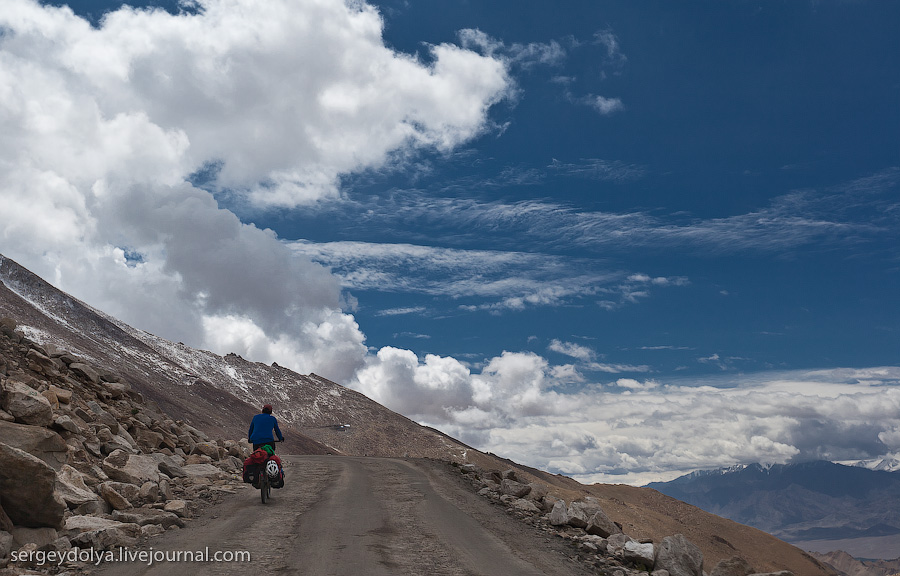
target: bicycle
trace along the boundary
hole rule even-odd
[[[272,464],[273,472],[273,476],[280,473],[277,463],[269,457],[262,465],[259,483],[260,495],[262,504],[266,504],[271,495],[271,484],[269,466],[270,462]],[[283,440],[279,440],[275,442],[283,442]]]

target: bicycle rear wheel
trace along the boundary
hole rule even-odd
[[[269,496],[270,489],[268,475],[264,470],[260,482],[260,492],[261,500],[262,504],[265,504]]]

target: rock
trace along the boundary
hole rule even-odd
[[[579,528],[587,528],[589,517],[583,504],[579,502],[572,502],[567,509],[568,518],[567,523],[571,526]]]
[[[141,535],[141,527],[136,524],[117,523],[108,527],[90,531],[81,532],[70,537],[71,544],[80,548],[93,548],[96,550],[104,550],[122,547],[132,547],[136,545],[138,537]]]
[[[219,447],[214,444],[209,442],[201,442],[194,445],[191,454],[201,454],[209,457],[211,460],[216,461],[220,459]]]
[[[639,543],[633,540],[625,543],[623,550],[624,554],[624,560],[645,566],[648,570],[654,568],[655,556],[654,545],[651,543]]]
[[[476,474],[479,472],[479,468],[474,464],[468,463],[460,466],[460,471],[464,474]]]
[[[165,533],[166,529],[159,525],[155,524],[147,524],[141,527],[141,536],[146,538],[156,536]]]
[[[748,562],[739,556],[734,556],[730,558],[721,560],[713,569],[709,576],[747,576],[753,573],[753,569]]]
[[[54,428],[76,434],[80,433],[81,431],[76,422],[68,415],[61,415],[56,417],[52,424]]]
[[[585,529],[589,534],[601,536],[605,538],[613,534],[622,533],[621,529],[607,516],[603,510],[597,510],[590,518]]]
[[[168,501],[168,500],[172,500],[172,495],[170,482],[165,478],[161,478],[159,485],[159,495],[160,499]]]
[[[105,482],[99,485],[100,496],[115,510],[125,510],[133,507],[130,501],[112,487],[110,482]]]
[[[40,528],[27,528],[18,526],[13,528],[10,532],[13,537],[14,543],[20,547],[30,543],[36,544],[38,548],[43,548],[59,538],[59,534],[55,528],[46,527]]]
[[[558,526],[566,525],[569,518],[565,501],[561,500],[557,500],[554,504],[549,517],[551,525]]]
[[[667,570],[671,576],[703,576],[702,566],[703,558],[700,549],[681,534],[665,537],[657,548],[654,568]]]
[[[128,454],[125,450],[116,450],[104,459],[102,463],[103,470],[112,480],[138,485],[148,481],[158,482],[160,478],[157,463],[153,457],[149,455]]]
[[[171,512],[181,517],[184,517],[188,515],[188,508],[187,503],[183,500],[172,500],[167,502],[164,508],[163,507],[164,511]]]
[[[651,572],[651,576],[670,576],[669,572],[666,570],[662,569],[658,569]]]
[[[159,462],[158,469],[169,477],[172,478],[187,477],[188,474],[183,467],[169,460],[164,460]]]
[[[793,572],[786,570],[781,571],[766,573],[754,573],[749,576],[794,576]]]
[[[513,504],[513,508],[517,510],[534,514],[538,514],[542,511],[537,507],[533,501],[525,499],[517,499]]]
[[[24,451],[0,442],[0,493],[3,499],[3,509],[14,524],[27,527],[61,527],[67,506],[56,490],[57,479],[55,471],[43,461]]]
[[[116,399],[124,397],[129,390],[130,392],[130,387],[127,383],[121,382],[104,382],[103,385],[104,389],[109,393],[111,397]]]
[[[34,389],[23,382],[9,377],[0,392],[0,406],[14,417],[16,421],[25,424],[37,426],[49,426],[53,419],[53,412],[49,401]]]
[[[548,488],[544,485],[536,482],[532,482],[527,485],[531,488],[527,495],[529,499],[539,502],[546,496],[548,492]]]
[[[511,495],[517,498],[521,498],[527,495],[531,491],[531,487],[529,485],[521,483],[512,479],[504,478],[501,483],[501,493]]]
[[[155,503],[159,498],[160,491],[158,483],[148,481],[141,485],[139,493],[139,497],[142,502],[149,503]]]
[[[508,469],[502,473],[502,477],[501,480],[506,479],[514,481],[518,481],[518,478],[514,469]]]
[[[121,511],[117,510],[113,512],[113,519],[125,523],[133,523],[142,526],[149,524],[157,524],[165,528],[175,525],[180,527],[184,527],[184,522],[179,516],[172,512],[150,508],[143,508],[126,511]]]
[[[4,531],[0,531],[0,568],[2,568],[8,564],[10,555],[14,545],[13,536],[8,532]]]
[[[215,466],[210,464],[188,464],[183,467],[184,472],[191,478],[204,477],[202,478],[217,477],[225,477],[226,475],[224,472]]]
[[[64,465],[57,474],[57,490],[62,499],[65,501],[69,508],[75,508],[84,504],[97,500],[98,496],[85,485],[83,475],[76,469],[68,465]]]
[[[72,399],[73,393],[71,390],[67,390],[56,386],[52,384],[49,388],[56,396],[60,404],[70,404]]]
[[[85,364],[78,362],[70,363],[68,367],[70,371],[88,380],[94,384],[100,384],[100,377],[97,371]]]
[[[0,421],[10,422],[14,422],[15,419],[16,418],[4,410],[0,408]]]
[[[67,461],[68,453],[68,447],[64,439],[56,433],[43,427],[6,422],[0,422],[0,437],[5,444],[26,452],[41,460],[57,471]]]
[[[50,404],[52,410],[58,410],[60,406],[59,400],[54,392],[48,389],[42,392],[41,391],[41,395],[45,397]]]

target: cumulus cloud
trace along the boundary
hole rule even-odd
[[[439,359],[454,366],[454,378],[429,381],[438,360],[433,357],[420,364],[410,352],[389,354],[402,357],[402,362],[380,362],[376,379],[371,373],[357,384],[362,391],[389,405],[406,407],[420,421],[434,425],[485,450],[499,453],[530,465],[574,476],[582,481],[643,483],[671,478],[693,470],[742,463],[782,463],[823,458],[833,460],[877,456],[897,450],[900,427],[900,368],[890,367],[870,370],[884,376],[877,384],[857,379],[848,371],[771,373],[697,381],[667,381],[620,378],[606,385],[584,384],[571,391],[572,366],[553,366],[536,354],[507,352],[488,361],[480,374],[469,371],[451,359]],[[443,399],[425,410],[417,408],[436,398]],[[423,395],[419,402],[408,400]]]
[[[342,310],[348,303],[338,280],[320,265],[287,249],[271,232],[246,224],[216,203],[215,192],[263,207],[295,207],[338,196],[341,175],[388,165],[423,148],[447,151],[488,128],[487,110],[507,95],[511,82],[504,61],[448,44],[430,46],[425,60],[384,46],[381,15],[368,3],[325,0],[199,0],[190,14],[124,7],[105,15],[95,27],[66,8],[43,5],[34,0],[8,0],[0,13],[0,233],[3,251],[63,289],[136,326],[172,339],[221,352],[233,352],[346,381],[365,361],[364,337],[353,317]]]
[[[591,348],[574,343],[568,342],[563,342],[557,339],[553,339],[548,347],[549,350],[575,358],[584,361],[589,361],[595,358],[596,354]]]

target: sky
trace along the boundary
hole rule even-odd
[[[741,464],[872,458],[900,453],[900,35],[900,3],[869,1],[580,1],[551,6],[539,2],[271,0],[171,0],[48,2],[5,0],[0,16],[0,251],[76,297],[134,326],[174,341],[325,376],[475,447],[580,480],[640,484],[700,469]]]

